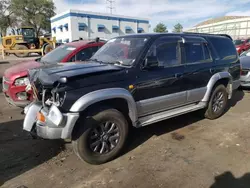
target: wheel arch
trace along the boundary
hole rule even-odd
[[[103,89],[88,93],[80,98],[74,103],[70,109],[70,112],[77,112],[82,113],[84,112],[94,105],[110,104],[111,101],[111,106],[116,107],[116,109],[119,109],[123,112],[122,110],[128,111],[128,115],[131,122],[134,127],[136,123],[138,118],[137,113],[137,109],[136,104],[133,97],[128,90],[121,88],[111,88],[109,89]],[[124,107],[125,103],[127,108],[128,109],[124,109],[120,107]],[[116,103],[120,103],[121,101],[121,105]]]
[[[219,84],[223,84],[227,89],[228,94],[228,98],[231,99],[233,90],[232,85],[233,82],[231,74],[228,72],[221,72],[214,74],[210,79],[207,85],[207,90],[204,97],[203,97],[202,101],[205,102],[209,101],[211,94],[214,88],[215,87]]]

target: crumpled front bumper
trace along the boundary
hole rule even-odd
[[[50,109],[43,108],[42,104],[39,102],[34,102],[25,107],[24,112],[26,114],[23,125],[23,129],[29,132],[34,132],[40,137],[46,139],[70,139],[74,127],[79,117],[79,113],[61,113],[63,120],[59,125],[54,124],[49,117],[50,117],[50,113],[52,113]],[[45,117],[45,122],[41,122],[37,119],[37,115],[40,111]],[[56,107],[54,106],[54,108],[58,108]]]

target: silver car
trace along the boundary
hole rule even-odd
[[[240,57],[241,67],[241,77],[240,79],[242,88],[243,87],[249,87],[250,89],[250,56],[246,56],[248,55],[244,56],[242,56]]]

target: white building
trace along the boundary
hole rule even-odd
[[[222,17],[208,20],[198,24],[192,28],[186,31],[191,32],[203,33],[220,34],[226,34],[230,35],[233,39],[238,39],[249,38],[250,36],[250,17],[244,16],[226,16]]]
[[[93,39],[97,37],[108,39],[118,36],[123,35],[134,33],[147,33],[149,29],[149,20],[140,18],[130,17],[110,14],[106,14],[90,12],[74,10],[69,10],[51,18],[51,22],[52,36],[55,36],[58,42],[69,42],[74,40],[78,40],[79,38],[88,39]]]

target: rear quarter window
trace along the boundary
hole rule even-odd
[[[237,56],[237,52],[235,46],[231,40],[229,38],[225,37],[209,37],[209,41],[211,42],[213,46],[216,51],[216,52],[221,60],[231,59],[235,59],[239,56]]]

